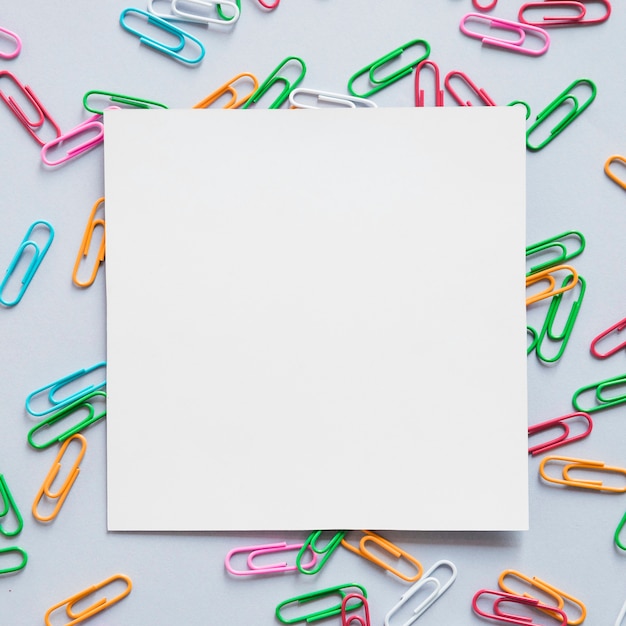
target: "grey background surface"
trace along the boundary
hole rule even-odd
[[[206,57],[198,67],[186,67],[144,46],[119,26],[119,14],[128,4],[114,0],[105,3],[37,2],[3,4],[0,25],[21,35],[25,47],[18,58],[0,64],[32,88],[64,131],[87,119],[81,100],[86,90],[101,89],[152,99],[174,107],[190,107],[239,72],[250,71],[263,80],[284,57],[297,54],[309,67],[302,86],[343,93],[352,73],[411,39],[424,38],[431,44],[431,57],[445,71],[463,70],[499,104],[525,99],[535,115],[576,78],[590,78],[598,85],[598,95],[587,111],[542,152],[527,154],[527,243],[532,243],[574,228],[585,235],[588,247],[573,263],[587,281],[587,292],[565,356],[554,366],[539,364],[533,354],[528,358],[529,424],[572,412],[571,396],[578,387],[625,373],[623,353],[599,362],[588,353],[591,338],[626,315],[623,238],[626,216],[626,194],[601,171],[608,155],[626,153],[624,43],[626,11],[615,1],[611,20],[597,27],[551,29],[552,44],[546,56],[534,58],[486,47],[458,32],[460,17],[473,9],[470,0],[367,2],[327,0],[284,0],[275,12],[262,11],[254,0],[242,0],[242,17],[233,28],[188,27],[207,47]],[[342,549],[316,577],[289,575],[240,580],[229,576],[222,565],[226,552],[234,546],[305,538],[301,533],[168,534],[114,533],[106,532],[105,423],[87,430],[89,445],[79,476],[57,520],[44,526],[30,516],[32,501],[55,456],[55,450],[33,451],[25,440],[32,421],[23,408],[27,394],[46,383],[105,358],[105,271],[88,290],[78,290],[71,282],[72,268],[91,206],[104,193],[102,148],[54,170],[41,165],[38,147],[3,104],[1,108],[0,267],[7,267],[30,223],[45,218],[56,228],[55,240],[20,305],[0,311],[0,343],[4,360],[0,388],[0,466],[25,517],[25,528],[15,541],[0,538],[0,546],[19,545],[28,551],[30,561],[23,572],[0,577],[0,612],[3,624],[40,624],[48,607],[119,571],[131,577],[135,585],[130,597],[91,621],[95,624],[219,624],[275,624],[274,607],[288,597],[344,582],[357,582],[368,588],[373,623],[379,624],[408,585]],[[422,623],[481,623],[471,610],[471,597],[480,587],[496,588],[499,572],[510,567],[541,578],[586,602],[589,623],[613,624],[626,597],[626,555],[613,546],[613,532],[626,508],[626,496],[554,488],[538,478],[539,458],[529,459],[531,531],[516,533],[386,533],[428,567],[440,559],[451,559],[459,569],[458,579],[442,600],[420,618]],[[562,449],[561,453],[625,466],[623,406],[598,413],[590,438]],[[373,96],[379,106],[413,106],[413,79],[408,77]],[[441,253],[456,255],[462,279],[475,281],[477,299],[483,289],[493,289],[488,268],[466,268],[462,250],[449,250],[442,241]],[[303,485],[311,494],[311,507],[329,489],[344,489],[349,507],[351,482],[359,476],[344,476],[331,485]],[[437,467],[427,476],[400,476],[411,499],[411,481],[437,481]],[[518,4],[500,0],[497,16],[515,20]],[[172,437],[193,437],[173,415]],[[176,285],[163,285],[165,298],[177,299]],[[163,492],[163,506],[175,506],[175,493]],[[220,177],[207,171],[207,195]],[[244,182],[233,194],[254,198]],[[489,319],[482,328],[467,328],[468,332],[489,333]],[[472,355],[456,354],[450,357],[472,364]],[[385,506],[384,494],[371,494],[379,506]],[[459,301],[459,323],[468,304]],[[460,277],[447,276],[451,290]]]

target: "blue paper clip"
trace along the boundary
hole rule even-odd
[[[0,504],[2,504],[2,508],[0,508],[0,533],[6,537],[12,537],[18,535],[21,531],[23,527],[23,519],[6,482],[6,480],[2,474],[0,474]],[[7,530],[4,526],[4,519],[11,513],[15,520],[15,528],[11,530]]]
[[[195,64],[200,62],[203,58],[205,54],[205,49],[203,45],[199,40],[183,30],[166,21],[147,12],[133,8],[128,8],[123,10],[120,16],[120,24],[124,29],[140,38],[140,42],[179,61],[190,64]],[[179,41],[178,45],[170,46],[159,42],[128,26],[126,22],[126,16],[130,13],[134,13],[146,18],[148,23],[153,25],[177,37]],[[187,39],[195,43],[200,48],[200,55],[196,58],[187,58],[178,53],[184,49]]]
[[[76,401],[68,405],[44,419],[34,426],[28,433],[27,438],[29,443],[33,448],[40,449],[45,449],[58,442],[62,442],[77,433],[100,420],[106,416],[106,407],[101,413],[96,414],[93,404],[89,402],[92,398],[106,398],[106,393],[102,391],[94,391],[80,398]],[[81,409],[87,409],[88,415],[76,424],[70,427],[65,431],[42,444],[35,443],[33,439],[34,435],[40,430],[49,427]]]
[[[29,228],[7,270],[4,278],[0,285],[0,302],[5,306],[10,307],[19,303],[27,289],[53,240],[54,236],[54,230],[50,222],[39,220],[33,223]],[[7,301],[3,296],[3,292],[22,256],[30,246],[34,250],[32,258],[22,280],[22,285],[16,297],[12,300]],[[30,239],[32,232],[41,225],[49,230],[48,238],[43,247]]]
[[[538,151],[544,147],[549,143],[568,126],[592,103],[595,98],[597,91],[595,84],[590,79],[578,79],[573,82],[562,92],[546,107],[538,114],[536,120],[528,129],[526,135],[526,144],[528,149],[532,151]],[[530,135],[540,126],[561,106],[569,100],[573,107],[568,112],[550,131],[549,136],[537,145],[530,144]],[[591,94],[583,104],[579,106],[579,101],[570,91],[581,84],[585,84],[589,86],[591,90]]]
[[[61,399],[57,399],[55,396],[63,387],[76,380],[100,368],[106,367],[106,362],[102,361],[90,367],[86,368],[80,369],[38,389],[29,394],[26,400],[26,409],[32,416],[41,417],[60,409],[68,405],[82,397],[105,386],[107,380],[103,380],[96,384],[90,384],[75,392]],[[41,411],[33,409],[32,402],[34,397],[48,390],[48,399],[51,406]]]
[[[26,566],[28,558],[27,553],[22,549],[18,547],[10,547],[6,548],[0,548],[0,556],[7,554],[15,553],[19,554],[21,558],[21,562],[17,565],[9,566],[0,566],[0,575],[14,572],[18,571],[22,569]]]
[[[288,56],[281,62],[251,96],[240,108],[247,109],[252,104],[258,102],[261,98],[275,83],[282,82],[284,86],[283,90],[268,108],[273,109],[279,108],[288,98],[291,92],[302,80],[306,72],[306,64],[301,58],[294,56]],[[300,65],[301,68],[298,76],[292,83],[285,77],[278,74],[289,62],[294,62]]]

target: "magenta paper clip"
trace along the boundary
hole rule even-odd
[[[50,122],[55,132],[56,138],[62,133],[59,127],[46,110],[40,101],[29,86],[21,83],[11,72],[4,70],[0,70],[0,79],[5,78],[9,79],[25,97],[29,105],[34,111],[35,115],[35,119],[30,119],[23,107],[18,104],[12,96],[6,96],[0,87],[0,97],[7,105],[21,124],[38,143],[43,146],[46,142],[41,139],[37,134],[44,126],[46,121]]]
[[[255,565],[254,560],[264,555],[289,551],[298,551],[303,547],[304,543],[292,544],[288,545],[285,541],[279,543],[240,547],[229,551],[225,558],[225,567],[230,574],[239,576],[269,574],[296,571],[298,566],[294,565],[288,565],[286,562],[276,563],[260,566]],[[248,570],[237,570],[232,567],[230,563],[231,559],[237,554],[248,552],[247,562]],[[311,550],[312,557],[310,562],[305,565],[311,568],[315,563],[317,559],[316,554]]]
[[[368,601],[364,595],[359,593],[348,593],[343,599],[341,605],[341,620],[342,626],[352,626],[353,623],[359,626],[371,626]],[[362,605],[363,615],[351,614],[349,604],[349,603],[354,600],[360,608]]]
[[[600,359],[606,358],[625,348],[626,348],[626,341],[623,342],[603,353],[598,352],[596,346],[599,342],[611,334],[615,333],[616,334],[621,332],[626,326],[626,318],[624,318],[595,337],[592,341],[590,346],[590,350],[593,356]]]
[[[472,106],[472,104],[469,100],[465,101],[455,92],[450,85],[451,78],[457,77],[463,81],[479,98],[484,105],[489,106],[496,106],[496,104],[486,92],[484,89],[477,87],[465,73],[459,71],[453,70],[446,75],[444,82],[446,88],[456,102],[462,106]]]
[[[498,0],[492,0],[492,2],[485,6],[481,5],[478,1],[479,0],[472,0],[472,3],[475,9],[481,11],[489,11],[493,9],[497,4]]]
[[[517,615],[503,611],[500,606],[502,603],[513,603],[526,605],[551,614],[551,617],[561,621],[561,626],[567,626],[567,616],[560,608],[543,604],[539,600],[524,596],[519,596],[504,592],[481,589],[474,596],[472,600],[472,608],[479,615],[486,618],[510,624],[514,624],[522,626],[535,626],[539,624],[527,616]],[[495,596],[493,603],[493,608],[491,613],[486,612],[478,607],[478,602],[480,598],[488,595]]]
[[[17,57],[20,53],[22,48],[22,44],[21,40],[18,35],[4,28],[0,27],[0,34],[11,40],[15,43],[15,49],[11,52],[0,52],[0,58],[9,60]]]
[[[539,454],[563,445],[582,439],[589,435],[593,427],[593,421],[589,414],[582,412],[577,412],[555,418],[533,425],[528,428],[528,436],[557,427],[562,430],[561,434],[549,441],[530,447],[528,452],[532,455]],[[582,418],[587,421],[587,429],[583,432],[569,438],[570,430],[567,420],[572,420],[577,418]]]
[[[424,90],[420,88],[420,73],[425,66],[428,66],[432,68],[434,72],[435,92],[435,106],[444,106],[444,92],[440,84],[440,71],[438,66],[435,62],[428,60],[423,60],[416,66],[415,81],[415,107],[425,107],[425,99]]]
[[[597,18],[585,19],[587,13],[587,9],[584,3],[580,1],[570,0],[546,0],[542,2],[531,2],[523,4],[520,8],[518,14],[518,20],[525,24],[542,27],[544,28],[562,26],[579,26],[599,24],[607,20],[611,14],[611,6],[608,0],[591,0],[602,4],[606,8],[603,15]],[[525,17],[525,12],[534,10],[536,9],[542,13],[549,12],[543,15],[541,21],[531,21]],[[563,13],[569,9],[573,9],[575,12],[571,14]],[[550,14],[550,9],[554,9],[556,14]]]
[[[550,43],[550,38],[547,32],[539,27],[494,17],[487,16],[479,13],[468,13],[461,19],[460,26],[461,32],[467,36],[481,40],[483,45],[489,45],[531,56],[538,56],[544,54],[548,50]],[[490,28],[498,29],[517,34],[517,40],[512,40],[504,38],[500,38],[469,30],[465,24],[470,21],[487,23]],[[526,40],[528,34],[535,35],[543,42],[543,46],[538,49],[525,46]]]
[[[41,158],[44,163],[49,166],[57,166],[62,164],[79,156],[100,144],[104,139],[104,126],[101,121],[102,115],[94,115],[87,120],[81,123],[72,129],[54,139],[43,146],[41,152]],[[67,150],[64,155],[54,160],[50,160],[47,155],[49,150],[82,135],[87,135],[87,138],[77,145]],[[89,136],[95,132],[96,136]]]

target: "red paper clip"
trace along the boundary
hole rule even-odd
[[[424,90],[420,88],[420,73],[424,66],[428,66],[432,67],[434,72],[435,92],[435,106],[444,106],[444,92],[440,85],[440,71],[438,65],[432,61],[427,60],[423,60],[416,66],[415,81],[415,107],[425,107],[425,101]]]
[[[525,24],[541,27],[572,26],[592,25],[601,23],[607,20],[611,14],[611,6],[608,0],[595,0],[603,5],[606,9],[604,15],[598,18],[590,19],[584,19],[587,12],[586,6],[583,2],[574,0],[546,0],[542,2],[531,2],[523,4],[519,9],[518,20]],[[550,16],[549,14],[543,16],[542,21],[531,21],[525,18],[524,13],[529,10],[538,9],[555,9],[558,11],[568,8],[574,9],[578,12],[571,15],[563,14]]]
[[[593,422],[589,414],[582,412],[577,412],[555,418],[533,425],[528,428],[528,436],[548,430],[554,427],[561,427],[562,433],[553,439],[529,448],[529,453],[533,455],[548,451],[559,446],[579,440],[589,435],[593,427]],[[570,428],[566,421],[580,417],[586,420],[588,425],[586,430],[582,433],[569,438]]]
[[[626,341],[625,341],[603,353],[599,353],[596,348],[597,343],[612,333],[618,333],[626,327],[626,318],[624,318],[595,337],[592,341],[590,346],[590,350],[593,356],[600,359],[606,358],[612,355],[626,347]]]
[[[496,106],[496,104],[485,91],[485,90],[476,86],[466,74],[459,71],[453,70],[446,75],[444,83],[449,92],[457,103],[462,106],[472,106],[472,104],[469,100],[464,102],[460,96],[450,87],[450,79],[456,76],[466,83],[470,88],[480,99],[484,105],[491,106]]]
[[[260,4],[265,8],[269,10],[272,10],[278,7],[280,0],[276,0],[272,3],[269,3],[263,0],[258,0],[259,4]]]
[[[365,596],[359,593],[349,593],[343,599],[341,605],[341,620],[342,626],[350,626],[354,623],[358,626],[371,626],[368,602]],[[359,602],[363,609],[364,615],[354,615],[350,614],[348,604],[352,599]]]
[[[472,0],[472,3],[475,9],[481,11],[489,11],[493,9],[497,4],[498,0],[494,0],[489,4],[485,6],[481,6],[478,1],[479,0]]]
[[[479,615],[485,618],[522,626],[535,626],[537,623],[527,616],[517,615],[505,612],[499,606],[506,602],[521,604],[533,607],[539,610],[548,611],[554,614],[553,617],[561,621],[561,626],[566,626],[567,622],[567,616],[562,610],[555,606],[546,605],[533,598],[525,597],[503,592],[484,589],[480,589],[474,596],[472,600],[472,609]],[[493,613],[488,613],[478,608],[479,597],[488,595],[496,596],[493,602]]]

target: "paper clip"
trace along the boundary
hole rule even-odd
[[[617,618],[614,626],[624,626],[626,618],[626,600],[623,605]]]
[[[15,58],[20,54],[22,48],[22,44],[21,40],[18,35],[11,31],[4,28],[0,27],[0,35],[4,36],[15,43],[15,49],[10,52],[0,52],[0,58],[8,60]]]
[[[622,487],[605,486],[601,481],[593,480],[574,479],[570,478],[570,470],[588,470],[611,473],[616,473],[626,475],[626,469],[618,467],[606,466],[602,461],[597,461],[574,458],[557,456],[548,456],[541,460],[539,467],[539,472],[543,479],[549,482],[569,486],[614,493],[622,493],[626,492],[626,485]],[[562,467],[562,478],[556,478],[548,476],[545,471],[545,465],[552,462],[562,462],[566,464]]]
[[[543,299],[555,296],[568,290],[573,288],[578,282],[579,275],[573,266],[561,264],[549,268],[526,276],[526,288],[542,281],[547,281],[549,285],[545,289],[530,296],[526,300],[526,307]],[[570,281],[564,280],[561,287],[556,287],[556,281],[554,274],[563,271],[571,272]]]
[[[528,354],[534,350],[538,359],[545,363],[553,363],[559,360],[565,351],[581,306],[586,289],[586,283],[582,276],[579,276],[577,281],[580,286],[580,295],[573,302],[567,319],[563,325],[562,331],[558,332],[554,331],[554,325],[557,314],[563,298],[563,292],[556,294],[551,301],[541,330],[538,334],[535,329],[529,326],[527,328],[533,337],[533,340],[527,351]],[[560,346],[555,355],[551,357],[547,357],[544,353],[544,344],[547,339],[552,342],[559,342]],[[572,277],[567,275],[562,284],[562,287],[568,287]]]
[[[578,411],[589,413],[608,408],[621,404],[626,403],[626,392],[613,398],[607,398],[602,395],[604,391],[613,387],[622,387],[626,385],[626,375],[621,375],[615,377],[606,379],[599,382],[584,386],[575,391],[572,400],[573,407]],[[591,390],[595,390],[595,396],[596,404],[590,407],[584,408],[581,407],[578,400],[580,396],[586,392]]]
[[[268,90],[275,84],[279,82],[284,84],[283,90],[275,100],[269,105],[268,109],[275,109],[280,107],[288,98],[290,93],[302,80],[306,72],[306,65],[301,58],[294,56],[288,56],[278,65],[260,86],[253,93],[241,107],[242,109],[246,109],[252,104],[257,103]],[[300,67],[300,72],[297,78],[292,82],[278,73],[290,63],[297,63]]]
[[[500,605],[506,602],[519,604],[529,606],[545,612],[549,612],[553,618],[560,620],[562,626],[566,626],[567,622],[567,617],[565,613],[557,607],[547,605],[542,603],[535,599],[498,591],[485,589],[480,589],[474,596],[472,600],[472,607],[475,612],[482,617],[506,623],[524,626],[537,626],[538,622],[533,621],[530,617],[517,615],[502,611]],[[493,613],[488,613],[478,607],[478,603],[481,597],[487,596],[494,596],[493,609]]]
[[[21,559],[20,563],[16,565],[4,567],[5,566],[0,566],[0,575],[5,574],[12,573],[18,571],[22,569],[26,566],[28,559],[27,553],[22,549],[18,547],[10,547],[6,548],[0,548],[0,556],[9,554],[16,553],[20,555]]]
[[[440,84],[440,71],[438,66],[435,62],[428,60],[423,60],[417,65],[415,75],[415,107],[425,107],[425,97],[424,90],[420,88],[420,75],[424,67],[428,66],[432,68],[434,72],[435,94],[435,106],[444,106],[444,92]]]
[[[106,416],[106,407],[101,413],[96,414],[93,403],[89,402],[92,398],[106,398],[106,393],[102,391],[94,391],[84,396],[80,397],[78,400],[68,405],[44,419],[34,426],[28,433],[27,439],[30,445],[37,449],[44,449],[58,442],[62,442],[80,431],[102,419]],[[34,435],[41,429],[48,428],[54,424],[77,412],[82,409],[87,409],[88,415],[79,422],[65,431],[42,444],[35,443],[33,439]]]
[[[101,121],[101,115],[95,115],[68,131],[60,135],[51,141],[43,145],[41,152],[41,158],[44,163],[49,166],[57,166],[78,157],[102,143],[104,139],[104,127]],[[64,155],[55,160],[50,160],[47,155],[49,151],[64,143],[82,135],[89,135],[95,131],[96,135],[83,140],[82,142],[66,151]]]
[[[595,84],[591,80],[585,79],[578,79],[573,82],[562,92],[545,108],[537,115],[536,120],[527,130],[526,137],[526,144],[528,149],[532,151],[537,151],[543,148],[554,139],[581,114],[592,103],[595,98],[597,91]],[[570,101],[572,108],[550,131],[549,136],[537,145],[530,144],[530,137],[535,130],[545,122],[559,107],[563,105],[566,101]],[[579,106],[579,102],[575,95],[570,93],[572,89],[581,84],[585,84],[589,86],[591,90],[591,95],[583,104]]]
[[[605,174],[612,180],[621,187],[626,190],[626,180],[621,179],[612,172],[610,168],[610,165],[615,162],[618,162],[626,166],[626,157],[619,155],[614,155],[609,157],[605,163],[604,168]]]
[[[289,100],[291,108],[300,109],[316,109],[321,107],[306,102],[307,98],[317,103],[325,103],[339,107],[352,108],[377,108],[377,105],[372,101],[364,98],[337,93],[323,91],[305,88],[295,88],[289,95]]]
[[[497,4],[498,0],[494,0],[489,4],[485,6],[479,4],[478,0],[472,0],[472,3],[475,9],[481,11],[489,11],[493,9]]]
[[[264,555],[299,550],[302,548],[303,543],[292,544],[288,545],[285,541],[279,543],[240,547],[230,550],[225,557],[225,568],[230,574],[240,576],[269,574],[296,571],[297,565],[289,565],[285,562],[261,566],[254,565],[254,559]],[[244,570],[237,570],[232,567],[231,561],[236,554],[249,552],[247,560],[248,569]],[[317,558],[315,553],[311,549],[311,560],[306,565],[307,567],[315,564]]]
[[[347,531],[337,531],[325,546],[321,547],[318,546],[318,541],[323,531],[319,530],[311,533],[305,541],[296,558],[296,564],[299,571],[304,574],[314,574],[320,571],[332,554],[341,543]],[[308,564],[303,566],[302,560],[306,551],[309,547],[316,555],[323,555],[320,561],[312,568],[308,568]]]
[[[384,626],[390,626],[389,622],[392,616],[401,608],[423,587],[429,584],[434,586],[433,591],[413,610],[413,614],[408,620],[404,622],[403,626],[409,626],[421,616],[434,602],[440,598],[456,579],[457,573],[456,566],[451,562],[447,560],[439,560],[424,575],[424,577],[409,588],[405,593],[401,595],[399,602],[391,608],[385,616],[384,621]],[[448,567],[451,571],[450,577],[443,583],[432,574],[435,570],[443,567]]]
[[[626,348],[626,341],[625,341],[610,349],[602,353],[598,352],[596,347],[598,343],[613,333],[618,334],[626,327],[626,317],[602,332],[593,339],[590,345],[590,351],[595,358],[602,359],[609,357],[625,348]]]
[[[32,223],[22,241],[7,270],[4,278],[0,284],[0,303],[8,307],[14,306],[20,302],[52,242],[54,235],[54,230],[52,226],[49,222],[43,220],[39,220]],[[13,275],[15,269],[25,252],[32,247],[33,249],[33,256],[21,281],[21,287],[18,293],[13,300],[6,300],[3,294],[7,284]],[[34,230],[41,226],[45,228],[49,231],[47,240],[42,247],[30,238]]]
[[[52,520],[56,517],[64,503],[80,471],[79,465],[86,451],[87,445],[86,439],[80,434],[75,434],[63,442],[49,472],[46,476],[37,494],[33,503],[32,510],[33,517],[41,522],[47,522]],[[53,482],[56,480],[61,469],[61,462],[68,447],[73,441],[78,442],[81,447],[77,457],[71,467],[67,476],[61,486],[53,492]],[[57,500],[54,508],[49,515],[41,515],[38,510],[39,505],[44,496],[51,500]]]
[[[204,0],[184,0],[184,4],[198,7],[198,12],[193,12],[185,11],[179,8],[180,0],[167,0],[170,6],[170,13],[160,13],[155,10],[153,5],[158,0],[148,0],[148,12],[152,15],[165,20],[175,20],[193,23],[210,24],[233,24],[240,18],[240,9],[235,2],[228,0],[221,0],[220,6],[227,6],[232,12],[232,16],[228,17],[222,17],[223,13],[218,11],[218,18],[206,16],[201,10],[209,10],[218,4]]]
[[[64,386],[100,368],[106,367],[106,362],[102,361],[97,363],[91,367],[80,369],[40,388],[28,395],[25,405],[27,412],[36,417],[41,417],[66,406],[86,395],[105,386],[107,381],[103,380],[97,384],[90,384],[75,392],[59,400],[55,396]],[[49,390],[48,397],[51,406],[43,410],[35,410],[32,406],[33,399],[38,395]]]
[[[502,572],[498,580],[498,583],[502,591],[512,594],[520,595],[525,598],[536,599],[527,593],[518,594],[513,590],[506,586],[504,582],[507,576],[518,579],[537,589],[541,590],[556,601],[558,609],[563,610],[565,601],[566,600],[578,609],[580,616],[575,620],[568,618],[566,623],[572,626],[577,626],[583,622],[586,617],[587,611],[585,605],[579,600],[548,583],[534,576],[531,578],[515,570],[510,569]]]
[[[205,48],[201,41],[194,37],[192,35],[168,22],[145,11],[133,8],[128,8],[123,10],[120,16],[120,23],[123,28],[129,32],[139,37],[140,42],[179,61],[189,64],[196,64],[200,62],[205,55]],[[129,13],[133,13],[145,17],[147,22],[178,38],[178,44],[170,46],[153,39],[128,26],[126,22],[126,17]],[[187,40],[191,41],[197,45],[200,51],[198,56],[194,58],[183,57],[180,53],[186,46]]]
[[[472,38],[480,39],[483,45],[488,45],[505,49],[531,56],[538,56],[544,54],[548,50],[550,43],[550,38],[547,32],[539,27],[494,17],[490,17],[480,13],[467,13],[461,20],[460,25],[460,29],[462,33]],[[468,21],[488,22],[489,27],[506,31],[512,31],[518,35],[518,40],[511,40],[504,38],[494,37],[477,32],[468,29],[466,25]],[[542,40],[544,45],[539,49],[528,48],[523,45],[525,43],[527,34],[535,35]]]
[[[266,9],[271,10],[273,10],[277,8],[280,2],[280,0],[274,0],[274,2],[273,3],[269,3],[265,0],[258,0],[259,4]]]
[[[620,534],[622,530],[626,527],[626,512],[623,516],[616,529],[614,535],[614,541],[617,547],[618,547],[622,550],[626,551],[626,546],[620,539]]]
[[[350,78],[348,82],[348,90],[351,95],[365,98],[387,87],[405,76],[409,75],[420,62],[428,58],[430,51],[430,46],[427,41],[420,39],[414,39],[393,50],[355,73]],[[377,78],[375,75],[379,70],[402,55],[405,51],[415,46],[424,47],[424,53],[418,58],[412,61],[408,64],[382,78]],[[370,84],[375,85],[368,91],[361,94],[356,93],[353,88],[353,82],[367,72]]]
[[[354,622],[359,626],[371,626],[368,601],[366,597],[359,593],[350,593],[343,598],[341,606],[341,618],[342,626],[351,626]],[[351,615],[348,604],[355,599],[363,608],[364,615]]]
[[[227,21],[232,19],[233,18],[226,15],[225,15],[221,9],[221,5],[217,3],[217,10],[218,14],[223,20]],[[241,8],[241,0],[235,0],[237,8],[240,12]]]
[[[533,425],[528,428],[528,435],[531,436],[535,434],[543,432],[556,427],[562,430],[561,434],[550,440],[533,446],[529,448],[529,453],[533,456],[572,442],[585,438],[591,433],[593,426],[593,421],[589,414],[582,412],[575,412],[559,417],[555,418]],[[587,423],[587,427],[585,431],[569,438],[570,428],[567,420],[574,420],[578,418],[583,418]]]
[[[515,100],[511,102],[506,106],[515,106],[520,105],[524,107],[525,111],[525,118],[527,121],[530,117],[531,113],[531,109],[529,105],[525,101],[519,100]]]
[[[548,268],[555,265],[563,264],[579,255],[584,251],[586,243],[584,236],[578,231],[571,230],[541,241],[526,247],[526,255],[527,261],[531,256],[543,254],[553,248],[560,250],[559,255],[537,264],[531,267],[527,274],[527,276]],[[577,238],[579,241],[579,246],[573,252],[568,252],[564,240],[570,238]]]
[[[132,589],[132,582],[128,576],[121,574],[116,574],[60,602],[48,609],[45,614],[44,619],[46,626],[52,626],[50,619],[51,614],[58,609],[65,606],[65,613],[71,619],[63,626],[72,626],[81,622],[106,609],[128,596]],[[84,609],[76,611],[74,607],[78,603],[106,586],[116,582],[121,581],[125,583],[125,589],[117,595],[110,599],[103,597]]]
[[[76,286],[85,288],[93,284],[100,266],[105,258],[105,222],[103,218],[95,219],[96,212],[104,205],[104,196],[96,201],[90,213],[87,225],[83,235],[77,257],[73,268],[72,279]],[[94,230],[99,227],[102,229],[102,237],[90,278],[83,282],[78,277],[78,271],[82,260],[88,256]]]
[[[466,84],[470,88],[472,92],[478,96],[483,105],[490,106],[496,106],[496,104],[486,92],[484,89],[480,88],[464,73],[460,71],[453,70],[448,73],[445,78],[444,81],[445,86],[456,102],[461,106],[472,106],[472,102],[468,100],[464,101],[450,85],[451,79],[457,77]]]
[[[258,87],[258,80],[252,73],[240,73],[192,107],[195,108],[206,108],[218,100],[222,96],[226,94],[230,94],[231,98],[227,104],[221,107],[225,109],[235,109],[240,107],[251,97]],[[250,79],[253,84],[252,90],[245,96],[238,100],[238,93],[234,87],[234,84],[241,79]]]
[[[21,83],[11,72],[4,70],[0,70],[0,79],[5,77],[11,81],[24,96],[29,104],[35,111],[36,118],[31,120],[20,105],[15,100],[12,95],[7,97],[0,89],[0,97],[7,105],[21,124],[27,131],[42,147],[46,142],[40,139],[37,133],[43,128],[46,121],[50,123],[54,130],[56,136],[61,135],[61,130],[30,87]]]
[[[340,544],[352,552],[372,562],[403,580],[410,582],[415,582],[421,577],[423,569],[421,563],[412,556],[389,541],[371,531],[363,530],[364,535],[360,540],[358,548],[353,546],[344,538]],[[397,559],[403,558],[411,564],[416,569],[416,573],[412,576],[408,576],[383,561],[367,549],[367,542],[370,542],[387,552]]]
[[[519,10],[518,17],[519,21],[526,24],[543,27],[570,26],[574,26],[591,25],[601,23],[607,20],[611,13],[611,6],[608,0],[594,0],[604,5],[606,10],[604,15],[598,18],[592,19],[584,19],[587,11],[585,4],[581,1],[561,0],[546,0],[542,2],[530,2],[522,5]],[[548,14],[543,16],[542,21],[537,22],[526,19],[524,13],[529,10],[537,9],[544,12],[553,8],[560,12],[564,9],[573,9],[578,12],[570,15],[565,14],[553,15]]]
[[[97,115],[103,115],[103,111],[92,108],[88,104],[88,100],[90,96],[95,96],[106,97],[112,102],[142,109],[148,109],[153,107],[167,109],[168,107],[161,103],[141,98],[106,91],[94,90],[89,90],[83,97],[83,105],[86,110]]]
[[[23,527],[23,519],[12,495],[9,489],[8,485],[4,476],[0,473],[0,503],[2,504],[2,508],[0,508],[0,533],[6,537],[12,537],[18,535],[21,531]],[[5,520],[11,513],[15,520],[15,528],[12,530],[7,530],[4,525]]]
[[[278,605],[275,612],[278,620],[285,624],[292,624],[302,622],[311,622],[317,620],[340,615],[342,611],[342,605],[344,600],[348,594],[343,590],[358,589],[363,597],[367,598],[366,590],[360,585],[353,583],[347,583],[315,591],[285,600]],[[299,606],[308,602],[322,598],[327,598],[339,595],[340,601],[336,604],[327,608],[318,610],[311,613],[290,618],[283,617],[282,610],[286,605],[293,604]],[[344,607],[346,611],[358,610],[361,606],[360,602],[355,603],[356,604]]]

